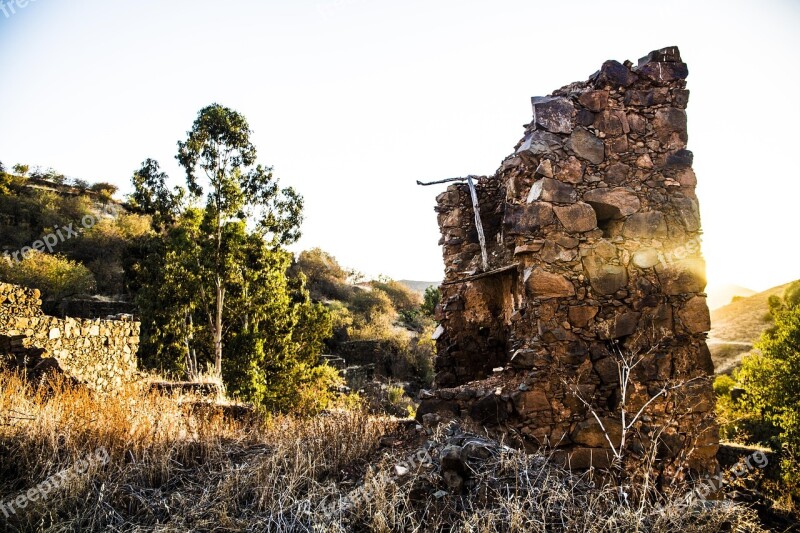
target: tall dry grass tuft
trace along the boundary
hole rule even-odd
[[[389,419],[372,417],[361,411],[338,411],[308,419],[285,416],[261,416],[237,421],[211,409],[197,409],[168,396],[133,387],[104,398],[59,382],[48,388],[35,389],[16,376],[0,373],[0,504],[14,500],[44,480],[105,448],[109,461],[91,463],[85,472],[69,479],[46,496],[6,516],[0,511],[0,530],[15,532],[132,531],[408,532],[447,531],[489,532],[610,531],[687,532],[760,531],[749,509],[726,504],[683,507],[666,505],[677,500],[652,498],[641,505],[620,503],[619,487],[564,470],[540,455],[529,455],[477,436],[443,429],[429,437]],[[446,489],[440,456],[453,439],[476,444],[479,457],[467,461],[469,481],[460,493]],[[381,449],[381,441],[396,443],[398,448]]]

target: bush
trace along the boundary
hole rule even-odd
[[[375,281],[371,282],[373,289],[384,292],[389,298],[394,309],[400,312],[409,311],[419,309],[422,303],[420,295],[399,282],[392,280],[386,281]]]
[[[18,262],[0,257],[0,279],[9,283],[39,289],[42,294],[42,298],[46,300],[57,300],[74,295],[92,293],[96,285],[94,277],[90,271],[81,264],[58,255],[51,255],[33,251],[22,260]]]
[[[312,297],[317,300],[330,300],[349,301],[354,294],[356,289],[347,283],[348,273],[343,269],[332,255],[319,248],[313,249],[301,252],[291,269],[291,273],[295,276],[302,273],[306,278],[306,285]]]

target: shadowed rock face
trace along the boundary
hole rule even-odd
[[[484,272],[468,185],[452,185],[436,199],[446,273],[438,315],[443,329],[438,337],[437,390],[427,394],[418,413],[429,422],[456,416],[513,436],[518,445],[534,448],[553,445],[586,467],[586,457],[606,457],[609,445],[592,412],[605,421],[613,444],[620,440],[620,408],[635,412],[661,389],[689,382],[652,402],[637,423],[638,437],[625,439],[638,452],[656,445],[664,470],[683,466],[700,473],[714,470],[717,439],[711,408],[713,397],[707,374],[711,369],[705,338],[710,325],[705,297],[705,266],[700,249],[700,221],[691,153],[687,148],[687,69],[676,46],[648,53],[637,65],[607,61],[588,81],[573,83],[546,96],[532,98],[533,117],[519,143],[494,175],[477,181],[480,216],[486,236],[489,268]],[[638,360],[625,402],[620,398],[619,353]],[[668,426],[654,445],[655,429]]]

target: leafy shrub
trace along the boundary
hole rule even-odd
[[[0,279],[9,283],[35,288],[41,291],[43,299],[50,300],[56,300],[71,296],[90,293],[94,291],[96,285],[94,277],[88,269],[79,263],[67,259],[62,256],[43,253],[32,251],[22,260],[18,262],[8,259],[0,258]]]
[[[375,281],[371,282],[373,289],[384,292],[389,298],[394,309],[399,312],[415,310],[419,308],[422,303],[419,294],[398,282],[391,279],[386,281]]]

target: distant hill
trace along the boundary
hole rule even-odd
[[[730,373],[739,363],[744,355],[750,351],[754,342],[759,339],[762,332],[772,325],[768,310],[768,298],[772,295],[782,296],[789,283],[743,298],[738,298],[734,301],[722,307],[711,311],[711,329],[708,342],[715,368],[716,374]]]
[[[710,287],[706,290],[708,297],[708,305],[711,311],[731,303],[734,297],[748,297],[756,294],[756,291],[736,285],[729,284],[714,287]]]
[[[437,287],[442,283],[439,281],[425,281],[403,280],[399,280],[399,283],[403,284],[410,289],[420,293],[424,293],[427,288],[431,286],[435,286]]]

